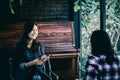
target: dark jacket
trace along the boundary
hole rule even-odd
[[[37,58],[40,58],[45,54],[44,49],[44,45],[41,43],[39,43],[40,49],[40,54],[39,56],[38,52],[34,52],[34,50],[31,50],[35,48],[29,48],[31,49],[27,48],[23,50],[26,52],[23,53],[21,44],[19,43],[18,43],[14,45],[13,48],[13,54],[14,52],[13,57],[14,57],[13,66],[13,75],[15,80],[32,80],[34,75],[37,74],[39,74],[41,76],[42,80],[50,80],[49,76],[47,75],[43,69],[43,66],[46,64],[42,64],[44,65],[37,67],[39,66],[32,66],[28,68],[24,68],[24,64],[27,62],[31,61]]]

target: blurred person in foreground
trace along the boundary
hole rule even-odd
[[[84,80],[120,80],[120,63],[117,56],[114,51],[111,44],[111,41],[108,34],[107,33],[107,32],[101,30],[97,30],[93,31],[93,32],[91,36],[91,54],[93,55],[89,56],[88,57],[85,68],[86,70],[86,71],[85,75]]]

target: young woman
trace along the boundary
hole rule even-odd
[[[14,66],[14,72],[13,70],[14,74],[13,72],[14,78],[16,80],[32,80],[34,75],[38,74],[39,76],[40,74],[41,80],[50,80],[50,77],[47,75],[43,69],[44,63],[46,62],[48,58],[44,53],[44,47],[42,43],[37,41],[38,32],[38,28],[36,24],[34,23],[26,23],[24,26],[23,33],[21,38],[19,42],[14,45],[13,49],[14,53],[14,57],[15,59],[13,63],[14,64],[13,68]]]
[[[114,51],[111,44],[111,41],[108,34],[104,31],[100,30],[97,30],[93,32],[91,38],[91,49],[92,49],[91,51],[92,55],[87,57],[89,58],[88,59],[86,65],[86,71],[85,78],[83,79],[88,80],[120,80],[120,63],[117,56]]]

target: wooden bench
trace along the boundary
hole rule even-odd
[[[39,33],[38,37],[39,41],[44,43],[46,55],[47,53],[50,57],[52,62],[52,67],[55,73],[59,73],[57,74],[61,76],[59,77],[68,76],[74,77],[78,76],[78,68],[77,59],[79,52],[79,50],[75,49],[74,46],[74,29],[73,27],[74,23],[72,22],[37,22],[39,31]],[[8,24],[2,25],[0,27],[0,38],[1,36],[0,44],[0,48],[6,48],[10,49],[14,43],[16,43],[19,39],[21,35],[24,23],[10,23],[12,24]],[[64,65],[67,64],[68,64],[68,66]],[[64,62],[65,60],[66,62],[65,64]],[[65,69],[62,68],[64,67]],[[55,61],[56,59],[56,63]],[[59,65],[59,61],[60,63]]]
[[[58,76],[59,75],[64,76],[69,75],[75,77],[76,74],[77,76],[78,72],[77,58],[79,51],[80,50],[75,49],[74,46],[74,25],[73,27],[74,23],[72,22],[41,22],[43,23],[38,23],[39,29],[39,40],[44,43],[44,44],[46,48],[45,47],[46,54],[49,54],[50,55],[52,59],[56,60],[57,58],[59,64],[59,60],[60,61],[63,59],[70,59],[71,66],[66,66],[66,70],[67,69],[70,67],[71,67],[70,70],[69,70],[65,72],[64,72],[65,70],[62,71],[62,69],[59,69],[57,73],[56,71],[57,74],[59,72]],[[64,63],[62,63],[59,65],[58,64],[54,67],[60,66],[60,65],[64,65]],[[57,62],[55,63],[53,63],[53,65],[57,63]],[[66,62],[67,64],[67,61]]]

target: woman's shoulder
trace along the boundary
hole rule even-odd
[[[87,59],[88,64],[94,65],[98,64],[98,62],[100,58],[97,56],[92,55],[88,56],[88,61]]]
[[[95,60],[99,59],[99,56],[89,55],[88,54],[88,59],[92,59]]]

